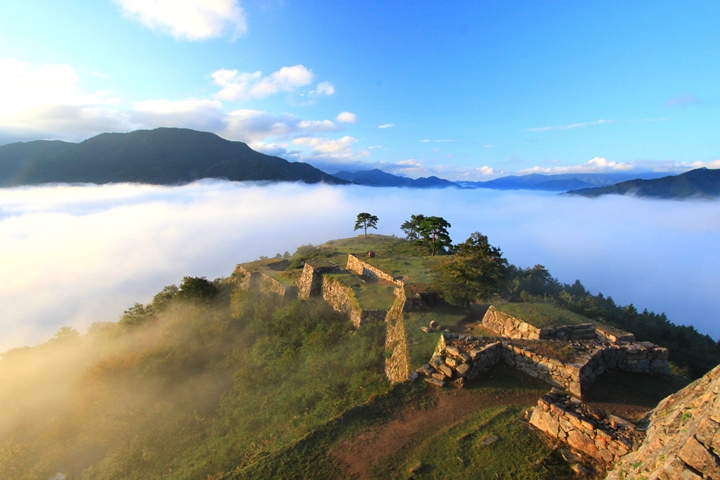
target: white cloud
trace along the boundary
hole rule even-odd
[[[106,131],[123,131],[129,129],[130,125],[124,112],[114,109],[119,100],[102,91],[89,94],[82,93],[78,86],[79,76],[71,66],[59,64],[49,64],[33,65],[13,59],[0,59],[0,129],[20,135],[41,132],[46,136],[56,138],[69,134],[82,137]]]
[[[356,123],[357,119],[356,120],[356,115],[350,112],[341,112],[336,118],[337,122],[348,123]]]
[[[396,125],[393,123],[388,123],[377,126],[380,129],[385,129],[394,127]]]
[[[197,99],[191,99],[179,101],[170,101],[162,100],[148,100],[135,103],[132,118],[135,124],[141,125],[145,128],[152,127],[179,127],[216,132],[221,131],[225,128],[226,122],[221,103],[217,101]]]
[[[328,96],[334,95],[335,91],[335,86],[331,83],[326,81],[318,84],[314,92],[318,97],[323,95]]]
[[[272,136],[285,137],[294,134],[308,135],[319,132],[326,132],[339,130],[339,126],[329,120],[305,120],[290,114],[277,114],[255,110],[244,109],[231,112],[226,116],[226,126],[223,133],[229,138],[250,142],[256,142]]]
[[[262,142],[254,142],[249,145],[253,150],[269,155],[278,156],[287,155],[288,151],[285,144],[277,144],[271,143],[267,144]]]
[[[538,132],[554,130],[568,130],[577,128],[581,128],[596,125],[609,124],[616,123],[612,120],[606,120],[600,119],[600,120],[588,122],[584,122],[572,124],[556,126],[548,126],[538,127],[526,129],[526,131],[533,132]]]
[[[312,82],[314,74],[302,64],[283,68],[263,78],[262,72],[239,72],[235,70],[220,69],[212,73],[213,81],[222,88],[214,97],[220,100],[247,100],[253,98],[263,98],[281,92],[291,92]]]
[[[247,32],[247,22],[245,13],[236,0],[114,0],[120,7],[125,15],[140,22],[150,29],[166,34],[170,34],[177,39],[195,41],[221,37],[225,37],[232,41]]]
[[[445,217],[453,226],[449,231],[456,242],[464,240],[471,232],[480,230],[512,263],[525,268],[541,263],[563,283],[572,283],[578,278],[594,293],[601,291],[620,304],[634,303],[637,308],[666,312],[672,322],[694,324],[701,332],[720,337],[720,326],[716,323],[720,260],[720,202],[689,202],[655,201],[616,196],[590,199],[542,193],[480,190],[416,190],[286,184],[266,186],[228,182],[203,182],[177,187],[137,185],[64,186],[0,189],[0,285],[0,301],[2,305],[0,350],[45,341],[64,325],[83,329],[94,321],[114,321],[135,302],[148,303],[163,286],[180,282],[184,276],[205,276],[210,279],[231,274],[234,265],[308,244],[353,236],[352,225],[359,205],[380,218],[378,234],[401,234],[399,227],[413,212]],[[242,224],[246,228],[226,228]]]
[[[327,139],[315,137],[302,137],[296,138],[291,142],[296,145],[311,147],[312,151],[307,158],[356,159],[369,154],[365,151],[356,152],[352,148],[353,144],[358,140],[350,136],[345,136],[339,139]]]
[[[455,140],[443,139],[432,140],[430,139],[423,139],[419,141],[422,143],[451,143],[455,142]]]
[[[537,166],[530,168],[519,170],[517,174],[525,174],[536,173],[549,174],[572,173],[600,173],[624,171],[628,171],[633,169],[634,165],[630,163],[621,163],[614,161],[610,161],[601,157],[596,157],[583,164],[579,165],[544,167]]]

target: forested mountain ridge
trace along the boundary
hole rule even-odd
[[[307,183],[319,183],[342,184],[347,182],[325,173],[305,163],[293,162],[254,151],[245,143],[225,140],[215,134],[179,128],[159,128],[152,130],[140,130],[128,133],[103,133],[77,144],[59,141],[37,141],[0,146],[0,186],[36,185],[44,183],[109,183],[130,182],[173,185],[186,183],[205,178],[222,178],[235,181],[299,181]]]
[[[649,197],[665,199],[676,198],[716,198],[720,196],[720,169],[699,168],[679,175],[669,176],[656,179],[644,180],[637,179],[623,182],[613,185],[595,188],[585,188],[566,192],[569,194],[593,197],[610,194],[626,195],[630,194],[642,197]]]

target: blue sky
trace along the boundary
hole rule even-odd
[[[99,133],[172,126],[212,131],[225,138],[244,141],[260,151],[310,163],[330,171],[376,168],[413,177],[435,175],[452,179],[483,180],[514,173],[553,173],[657,170],[675,173],[702,166],[720,168],[720,28],[720,2],[651,2],[349,1],[125,0],[28,0],[0,5],[0,143],[41,139],[82,140]]]

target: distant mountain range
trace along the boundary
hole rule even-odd
[[[335,177],[361,185],[379,187],[399,187],[422,188],[437,188],[458,187],[457,183],[442,179],[435,176],[413,179],[390,174],[378,169],[353,172],[342,171],[334,174]]]
[[[667,199],[672,198],[715,198],[720,196],[720,170],[714,169],[700,168],[678,175],[648,180],[637,179],[618,183],[614,185],[595,188],[585,188],[566,192],[570,194],[592,197],[609,194],[632,195]]]
[[[652,172],[637,173],[573,174],[507,176],[484,182],[451,181],[434,176],[415,179],[390,174],[378,169],[351,172],[343,171],[330,175],[306,163],[294,162],[254,151],[245,143],[225,140],[215,134],[180,128],[159,128],[154,130],[141,130],[128,133],[105,133],[78,143],[58,141],[36,141],[16,143],[0,146],[0,187],[54,183],[110,183],[129,182],[170,185],[181,184],[204,178],[218,178],[236,181],[298,181],[307,183],[354,184],[377,187],[438,188],[482,188],[508,190],[538,190],[564,192],[591,197],[607,194],[628,194],[661,198],[720,197],[720,170],[699,169],[675,176]]]
[[[610,185],[629,180],[641,178],[646,179],[657,178],[667,175],[667,173],[647,172],[639,173],[574,173],[549,175],[539,174],[531,174],[519,176],[507,176],[484,182],[473,182],[463,181],[457,182],[460,186],[472,188],[485,188],[507,190],[514,190],[521,189],[565,192],[569,190]]]
[[[46,183],[104,183],[133,182],[153,184],[181,184],[204,178],[221,178],[238,181],[298,181],[310,183],[344,184],[348,182],[332,176],[306,163],[289,162],[281,158],[256,152],[245,143],[225,140],[215,134],[179,128],[160,128],[153,130],[141,130],[128,133],[109,133],[101,134],[77,144],[59,141],[36,141],[0,146],[0,186],[32,185]]]

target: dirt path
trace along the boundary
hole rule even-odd
[[[372,428],[351,440],[344,441],[330,453],[345,465],[346,477],[361,480],[371,478],[370,474],[375,466],[385,458],[409,444],[418,436],[446,425],[455,423],[481,407],[489,407],[513,404],[520,405],[535,405],[539,396],[537,391],[502,392],[502,396],[497,390],[488,391],[470,389],[466,390],[437,390],[434,394],[436,398],[433,405],[423,410],[410,406],[401,412],[388,422]]]

